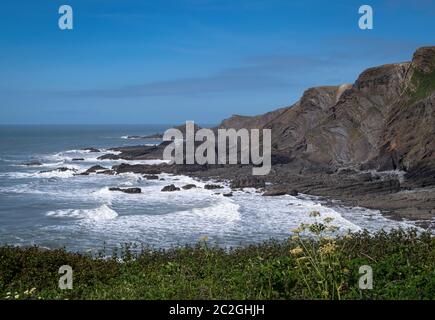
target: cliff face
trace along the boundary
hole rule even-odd
[[[275,110],[262,115],[256,116],[250,116],[234,115],[231,117],[222,121],[218,128],[233,128],[237,130],[241,128],[251,129],[256,128],[262,128],[268,124],[271,121],[280,115],[289,108],[281,108],[276,110]]]
[[[303,148],[305,138],[310,131],[318,125],[328,110],[336,101],[339,87],[318,87],[316,88],[311,88],[305,91],[300,101],[273,120],[268,123],[265,127],[272,130],[272,144],[275,152],[287,153],[291,155]]]
[[[262,116],[250,117],[237,116],[222,122],[221,128],[272,128],[272,144],[274,154],[283,155],[296,162],[303,163],[305,167],[336,169],[346,167],[352,167],[362,169],[389,170],[398,169],[408,171],[408,176],[424,184],[431,184],[425,176],[431,172],[433,184],[435,172],[435,47],[424,47],[416,51],[411,62],[391,64],[368,69],[361,74],[353,85],[348,85],[312,88],[307,90],[299,101],[289,108],[280,109]]]
[[[336,167],[347,166],[353,166],[363,163],[378,154],[378,143],[383,130],[386,118],[390,112],[392,106],[401,94],[403,82],[405,78],[409,63],[402,64],[389,65],[368,69],[362,73],[352,87],[343,93],[337,103],[331,106],[320,125],[313,129],[307,136],[307,147],[306,152],[303,156],[315,163],[322,162]]]
[[[385,127],[381,138],[379,155],[373,161],[377,163],[379,168],[396,168],[408,171],[408,176],[411,177],[421,185],[427,185],[428,181],[435,179],[435,63],[435,47],[419,48],[415,53],[404,83],[404,91],[398,102],[394,104],[385,122]]]

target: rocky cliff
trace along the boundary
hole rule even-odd
[[[274,154],[287,158],[296,165],[300,165],[305,169],[337,170],[342,168],[371,169],[380,171],[393,170],[404,170],[412,182],[418,185],[430,185],[435,183],[435,47],[423,47],[416,51],[411,62],[397,63],[371,68],[362,72],[354,84],[311,88],[305,91],[301,99],[291,107],[281,109],[262,115],[253,117],[235,116],[222,122],[220,128],[272,128],[272,144]]]

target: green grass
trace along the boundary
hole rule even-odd
[[[110,259],[68,252],[64,250],[43,250],[35,248],[0,247],[0,299],[310,299],[314,298],[343,299],[435,299],[435,239],[428,233],[418,235],[415,231],[404,232],[399,230],[388,234],[383,232],[372,235],[362,233],[335,239],[332,251],[327,253],[321,250],[323,244],[319,241],[302,240],[294,238],[281,242],[270,241],[265,243],[228,251],[208,247],[205,241],[194,247],[178,248],[164,251],[142,250],[134,251],[127,245]],[[72,290],[58,290],[58,268],[63,265],[69,265],[74,269]],[[362,290],[358,289],[359,269],[363,265],[371,265],[374,276],[374,290]],[[314,256],[300,250],[301,243],[313,250]]]
[[[411,79],[411,83],[414,89],[408,92],[410,98],[409,99],[408,105],[411,105],[416,102],[429,96],[433,92],[435,91],[435,71],[430,73],[424,73],[415,69]]]

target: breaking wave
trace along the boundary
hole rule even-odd
[[[62,218],[84,219],[97,221],[106,220],[110,220],[115,219],[118,215],[118,213],[109,207],[109,206],[105,204],[95,209],[69,209],[50,211],[45,214],[49,217]]]

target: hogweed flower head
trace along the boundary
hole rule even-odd
[[[301,247],[297,247],[295,248],[291,250],[290,249],[291,254],[295,255],[299,255],[299,254],[303,253],[303,249]]]
[[[335,252],[337,247],[335,241],[331,241],[320,247],[319,250],[320,254],[325,255],[330,254]]]
[[[297,234],[298,234],[304,231],[305,230],[300,227],[297,228],[293,229],[292,228],[291,232]]]

